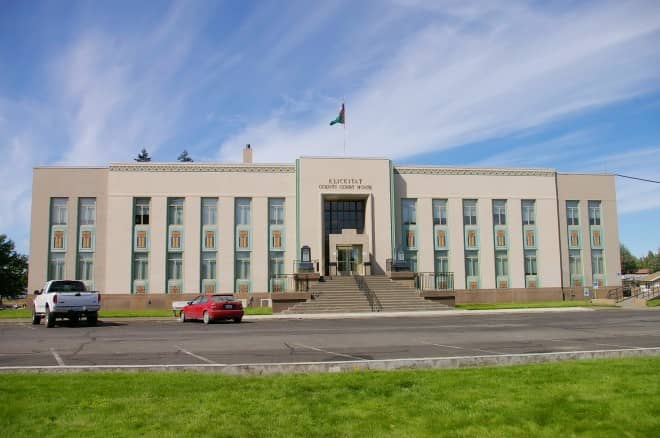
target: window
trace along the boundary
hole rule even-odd
[[[269,198],[269,223],[272,225],[280,225],[284,224],[284,198]]]
[[[168,198],[168,225],[183,225],[183,218],[184,198]]]
[[[81,245],[80,245],[82,249],[91,249],[92,247],[92,232],[87,230],[81,232]]]
[[[67,198],[51,198],[51,225],[67,225]]]
[[[463,200],[463,207],[464,225],[477,225],[477,200]]]
[[[525,275],[537,275],[537,267],[536,250],[524,250],[525,266]]]
[[[508,255],[506,251],[495,251],[496,271],[497,277],[508,276]]]
[[[598,247],[602,246],[601,245],[601,234],[599,230],[595,229],[592,231],[593,241],[593,246]]]
[[[79,253],[78,267],[78,271],[77,278],[80,280],[91,281],[93,278],[93,258],[92,254],[88,253]]]
[[[407,251],[405,255],[406,260],[409,266],[410,271],[413,272],[417,272],[417,252],[415,251]]]
[[[150,198],[135,198],[135,225],[149,225]]]
[[[274,230],[273,232],[272,230],[272,247],[275,248],[282,248],[281,231],[277,230]]]
[[[139,230],[138,232],[137,230],[136,247],[139,249],[146,249],[147,247],[147,231],[145,230]]]
[[[476,231],[472,230],[468,230],[467,233],[467,246],[473,248],[477,247],[476,238]]]
[[[236,252],[236,279],[241,280],[248,280],[250,276],[250,252]]]
[[[433,217],[433,221],[434,225],[447,225],[447,200],[434,199],[432,202]]]
[[[250,212],[251,198],[237,198],[235,201],[235,217],[236,225],[250,225]]]
[[[204,280],[216,280],[216,252],[203,252],[201,259],[201,278]]]
[[[55,230],[53,234],[53,249],[64,249],[64,238],[65,234],[63,230]]]
[[[525,233],[525,242],[528,247],[534,247],[535,245],[535,234],[534,230],[526,230]]]
[[[239,238],[238,247],[242,249],[247,249],[249,245],[248,244],[248,231],[246,230],[240,230],[239,233]]]
[[[50,253],[48,280],[61,280],[65,278],[65,261],[63,253],[55,253],[51,254]]]
[[[270,272],[271,276],[278,276],[284,274],[284,256],[282,252],[270,252]]]
[[[604,272],[603,250],[591,250],[592,264],[592,275],[603,275],[605,271]]]
[[[449,272],[448,259],[448,251],[437,251],[435,255],[435,273],[444,273]]]
[[[202,225],[217,225],[217,198],[202,198],[201,205],[202,213]]]
[[[206,248],[215,248],[215,232],[211,230],[207,230],[205,233],[205,239],[204,243]]]
[[[179,230],[173,230],[172,232],[171,230],[170,247],[173,249],[180,249],[181,247],[181,231]]]
[[[415,246],[415,232],[412,230],[408,230],[406,234],[406,243],[407,247],[414,248]]]
[[[183,273],[183,262],[181,253],[168,253],[167,262],[167,280],[181,280]]]
[[[522,217],[523,225],[535,225],[535,200],[522,200]]]
[[[416,225],[416,199],[402,199],[402,220],[404,225]]]
[[[601,201],[588,201],[589,217],[589,225],[601,225]]]
[[[148,280],[148,254],[142,254],[136,253],[138,254],[134,254],[133,267],[133,280]]]
[[[506,225],[506,200],[493,200],[493,225]]]
[[[96,202],[96,198],[79,198],[79,225],[95,225]]]
[[[574,247],[578,247],[579,245],[579,234],[578,230],[570,230],[570,246]]]
[[[579,225],[579,212],[578,201],[566,201],[566,203],[567,225],[571,226],[572,225],[576,226]]]
[[[580,250],[569,250],[569,269],[571,275],[582,275],[582,266]]]
[[[475,277],[479,275],[479,271],[478,266],[479,265],[478,258],[478,252],[474,251],[465,251],[465,268],[466,276],[471,277]]]
[[[504,230],[497,230],[496,233],[496,242],[498,247],[502,247],[506,246],[506,234]]]

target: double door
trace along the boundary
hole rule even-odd
[[[351,246],[337,246],[337,270],[339,275],[363,275],[362,254],[362,245],[353,245]]]

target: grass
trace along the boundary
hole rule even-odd
[[[570,307],[615,307],[610,305],[596,304],[586,301],[539,301],[537,302],[509,302],[487,303],[472,303],[458,304],[454,307],[461,309],[472,310],[512,309],[527,308],[547,308]]]
[[[172,317],[173,315],[172,311],[167,309],[139,309],[135,310],[103,309],[99,313],[100,318],[107,317],[105,318],[140,317]],[[31,318],[33,310],[25,308],[23,309],[6,309],[0,311],[0,319],[23,318]],[[245,315],[268,315],[272,314],[272,308],[268,307],[249,307],[244,309]]]
[[[657,298],[647,301],[647,306],[650,307],[660,307],[660,298]]]
[[[136,373],[4,374],[0,380],[0,426],[3,436],[155,436],[257,436],[280,437],[303,436],[488,436],[492,437],[539,436],[656,436],[660,426],[660,381],[654,377],[660,367],[660,357],[580,361],[503,367],[381,372],[356,371],[349,373],[242,377],[200,373]]]

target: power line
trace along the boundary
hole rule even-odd
[[[642,181],[647,182],[660,184],[660,181],[647,179],[636,177],[619,174],[615,174],[615,176]]]

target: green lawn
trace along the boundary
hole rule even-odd
[[[648,301],[647,302],[647,306],[650,307],[659,307],[660,305],[660,298],[655,298],[655,299]]]
[[[489,303],[479,303],[457,304],[455,308],[473,310],[509,309],[530,308],[569,307],[614,307],[609,305],[597,304],[593,304],[587,301],[540,301],[536,302],[511,302]]]
[[[172,311],[167,309],[155,309],[133,310],[124,310],[102,309],[99,313],[99,318],[134,317],[172,317],[173,315]],[[29,309],[6,309],[4,310],[0,310],[0,319],[13,318],[31,318],[33,312]],[[266,307],[249,307],[244,309],[244,313],[247,315],[268,315],[272,314],[272,308]]]
[[[0,380],[0,428],[3,436],[86,436],[262,436],[273,437],[312,436],[488,436],[492,437],[531,436],[656,436],[660,427],[660,381],[654,377],[660,367],[660,357],[580,361],[504,367],[384,372],[355,371],[349,373],[242,377],[213,374],[168,372],[152,373],[3,374]]]

